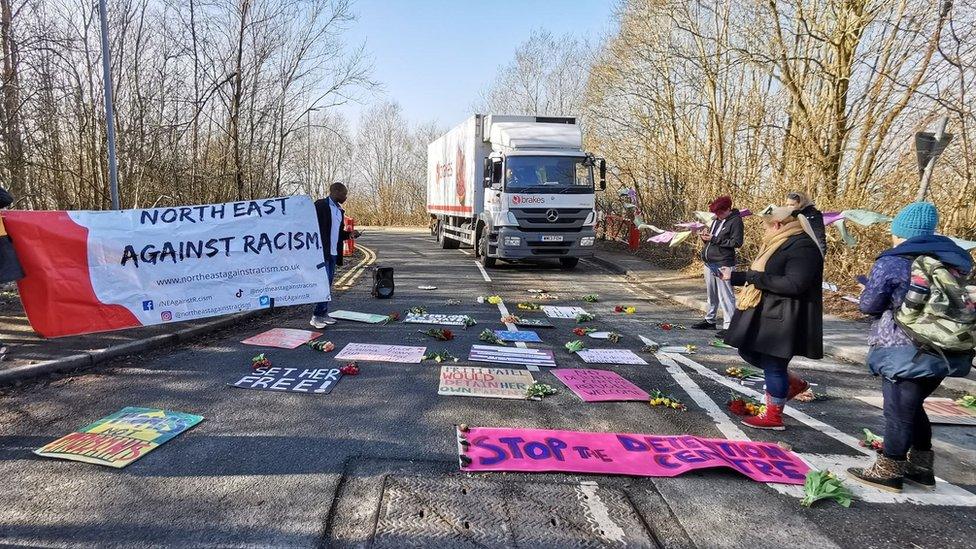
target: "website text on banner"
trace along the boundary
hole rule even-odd
[[[715,467],[726,467],[737,471],[756,481],[787,484],[803,484],[809,467],[796,455],[772,443],[703,438],[692,436],[673,436],[619,433],[586,432],[551,430],[471,427],[467,432],[457,432],[460,440],[467,440],[467,444],[459,444],[462,471],[561,472],[609,474],[655,477],[673,477],[691,470]]]
[[[327,301],[330,297],[323,261],[323,245],[312,200],[302,196],[210,205],[119,211],[12,211],[4,213],[5,222],[27,276],[18,283],[23,303],[33,329],[47,338],[217,316],[278,305],[289,305]]]

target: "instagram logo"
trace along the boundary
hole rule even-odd
[[[165,322],[172,321],[173,317],[173,315],[171,311],[165,311],[161,312],[161,320]]]

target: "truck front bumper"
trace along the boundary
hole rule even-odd
[[[595,231],[591,228],[585,228],[578,232],[559,232],[555,233],[541,232],[528,232],[512,227],[501,227],[493,238],[489,238],[489,257],[496,257],[502,259],[541,259],[564,258],[580,258],[592,256],[595,240]]]

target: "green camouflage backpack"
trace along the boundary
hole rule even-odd
[[[956,352],[973,350],[976,346],[976,288],[956,271],[949,268],[933,257],[919,256],[911,264],[911,282],[903,304],[894,314],[895,321],[919,347],[942,352]]]

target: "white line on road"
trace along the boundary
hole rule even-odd
[[[502,317],[509,316],[509,312],[503,301],[497,304],[500,313]],[[518,327],[511,323],[505,323],[506,327],[509,331],[518,331]],[[527,370],[536,372],[540,370],[536,365],[530,365],[526,365]],[[526,342],[515,342],[515,346],[521,348],[527,348]]]
[[[481,263],[479,261],[475,260],[474,262],[476,266],[477,266],[483,277],[485,281],[490,282],[492,281],[488,274]]]
[[[471,252],[467,251],[468,250],[459,249],[458,251],[466,255],[472,255]]]
[[[681,355],[674,355],[659,352],[654,355],[666,368],[668,372],[682,388],[713,420],[717,428],[726,438],[734,440],[750,440],[743,430],[730,419],[718,406],[680,367],[674,359]]]
[[[599,536],[608,540],[619,543],[624,542],[625,532],[612,518],[609,509],[599,496],[597,492],[598,487],[597,483],[590,481],[580,482],[577,492],[577,496],[586,516],[591,519],[596,527]]]

